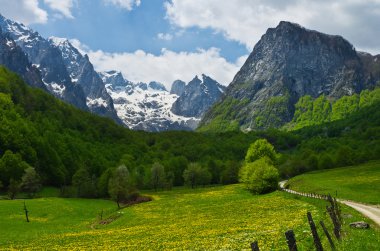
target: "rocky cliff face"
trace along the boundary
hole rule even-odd
[[[4,33],[6,33],[22,50],[27,56],[29,61],[38,68],[41,73],[42,80],[49,92],[61,99],[76,106],[84,110],[88,110],[86,103],[86,99],[82,87],[72,82],[62,58],[60,50],[56,47],[52,46],[50,42],[42,37],[36,32],[35,32],[21,24],[7,19],[0,15],[0,27]]]
[[[370,73],[365,70],[365,66],[361,58],[350,43],[340,36],[333,36],[306,29],[296,24],[288,22],[281,22],[277,27],[268,29],[261,39],[255,46],[252,52],[243,66],[234,78],[220,102],[206,114],[201,122],[201,128],[218,128],[218,123],[223,125],[222,127],[247,130],[280,127],[292,119],[294,111],[294,105],[301,96],[308,95],[317,97],[323,94],[331,98],[335,98],[359,92],[363,89],[372,86],[376,81],[375,76],[370,77]]]
[[[201,117],[221,96],[225,89],[225,87],[206,75],[202,75],[202,80],[197,76],[185,86],[183,93],[180,96],[173,104],[171,110],[174,114],[182,116],[191,117]]]
[[[185,90],[186,83],[184,81],[180,80],[175,80],[172,84],[172,86],[170,92],[171,94],[175,94],[179,96],[181,96]]]
[[[121,123],[114,108],[113,101],[111,97],[108,93],[102,80],[89,60],[88,55],[82,55],[67,39],[52,37],[48,39],[54,47],[55,45],[61,52],[64,64],[71,78],[71,82],[82,87],[83,90],[86,97],[86,104],[90,111],[99,115],[111,118],[117,122]]]
[[[3,65],[12,71],[20,75],[24,80],[26,82],[31,86],[40,88],[47,91],[45,86],[42,81],[40,73],[38,69],[30,63],[27,57],[23,51],[16,44],[10,37],[2,33],[0,28],[0,65]]]

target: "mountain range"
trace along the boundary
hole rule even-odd
[[[157,82],[143,83],[134,83],[125,79],[121,73],[116,71],[108,71],[100,74],[108,92],[114,100],[115,108],[119,116],[125,125],[132,129],[137,130],[153,131],[182,130],[192,130],[196,129],[201,117],[204,113],[222,94],[225,88],[214,80],[204,74],[201,81],[197,76],[187,84],[180,80],[174,81],[170,93],[163,84]],[[180,87],[177,83],[181,83]]]
[[[0,15],[0,63],[17,73],[30,85],[45,90],[58,98],[83,110],[107,117],[131,129],[148,131],[193,130],[197,128],[201,131],[256,130],[271,128],[280,128],[293,120],[296,104],[305,94],[315,98],[323,95],[328,99],[334,100],[346,95],[352,95],[366,89],[372,89],[380,80],[380,55],[374,56],[364,52],[359,52],[342,36],[330,35],[307,29],[297,24],[283,21],[275,28],[269,28],[256,45],[246,61],[227,88],[206,75],[196,76],[187,84],[181,80],[174,81],[169,92],[163,84],[153,81],[149,83],[134,83],[125,79],[121,73],[116,71],[97,73],[88,56],[83,54],[66,39],[53,37],[46,39],[22,24],[7,19]]]
[[[83,110],[89,111],[98,115],[108,117],[119,123],[136,130],[156,131],[175,130],[195,130],[203,114],[221,95],[225,88],[214,80],[204,75],[200,81],[197,76],[187,85],[181,80],[174,81],[172,92],[168,92],[163,84],[153,81],[149,83],[133,83],[125,79],[121,74],[114,71],[103,73],[96,72],[87,55],[83,55],[79,50],[72,45],[68,39],[53,37],[46,39],[24,25],[5,18],[0,15],[0,63],[21,75],[29,85],[40,88],[50,93],[58,98]],[[179,89],[177,83],[182,83]]]

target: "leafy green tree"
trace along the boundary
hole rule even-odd
[[[39,175],[37,173],[33,167],[28,167],[30,168],[25,169],[25,172],[23,176],[22,175],[21,186],[22,190],[26,192],[29,196],[29,197],[33,197],[35,193],[39,191],[41,187],[41,183]]]
[[[154,189],[156,192],[158,188],[160,188],[164,187],[166,180],[165,181],[166,177],[164,166],[157,162],[156,162],[152,165],[151,172],[151,181]]]
[[[98,180],[97,185],[98,190],[99,194],[100,195],[98,196],[105,197],[108,195],[108,186],[110,178],[112,177],[113,171],[110,167],[103,172]]]
[[[200,164],[196,163],[190,163],[186,169],[184,171],[183,176],[185,183],[185,184],[189,185],[193,188],[194,188],[198,185],[204,185],[208,184],[211,180],[211,174],[207,169],[203,168]]]
[[[359,97],[356,93],[355,95],[349,96],[344,96],[339,99],[333,104],[332,109],[332,114],[331,119],[334,120],[338,120],[343,119],[353,113],[359,110]]]
[[[166,187],[169,191],[170,190],[172,189],[175,176],[173,171],[169,171],[168,173],[167,171],[166,178]]]
[[[117,204],[118,208],[120,208],[120,203],[127,200],[130,195],[132,191],[132,189],[130,181],[130,175],[127,167],[123,165],[121,165],[114,171],[113,175],[109,181],[108,192],[111,197]]]
[[[30,165],[24,161],[22,159],[21,155],[16,153],[15,155],[11,150],[7,150],[4,154],[0,160],[0,179],[6,187],[9,183],[8,183],[11,179],[16,180],[20,180],[25,170],[30,167]]]
[[[8,189],[8,195],[11,200],[15,199],[16,195],[20,192],[20,182],[11,178],[9,182]]]
[[[334,167],[335,164],[331,156],[330,155],[330,154],[325,153],[321,155],[318,162],[318,168],[321,169],[326,169]]]
[[[272,162],[276,162],[276,153],[273,146],[265,139],[258,139],[252,144],[250,146],[245,157],[245,161],[246,163],[250,163],[264,157],[268,157]]]
[[[225,184],[233,184],[239,182],[238,175],[241,164],[239,162],[235,161],[228,161],[224,170],[221,172],[220,177],[220,183]]]
[[[263,157],[253,162],[246,163],[240,170],[239,177],[240,175],[240,182],[244,183],[247,189],[254,194],[261,194],[270,192],[276,190],[278,186],[279,178],[279,174],[277,169],[273,165],[271,160],[267,157]]]
[[[76,188],[78,197],[87,197],[87,198],[96,196],[96,177],[91,177],[87,169],[83,167],[82,167],[76,171],[72,178],[72,183],[75,188]]]

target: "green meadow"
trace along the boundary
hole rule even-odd
[[[53,197],[25,200],[29,212],[30,222],[26,223],[23,208],[24,200],[0,200],[0,249],[34,250],[43,247],[48,250],[114,249],[145,250],[236,250],[249,249],[251,242],[258,240],[261,250],[287,250],[284,231],[294,229],[300,250],[313,250],[312,239],[306,216],[307,211],[312,212],[315,221],[324,220],[331,230],[331,225],[324,211],[325,202],[302,198],[281,192],[258,196],[253,196],[240,185],[230,185],[195,189],[176,188],[171,191],[152,192],[148,191],[143,194],[153,197],[152,201],[135,205],[118,210],[115,203],[107,200],[71,199]],[[380,232],[376,229],[352,231],[345,226],[345,238],[341,245],[342,250],[358,250],[346,248],[359,241],[365,250],[380,250]],[[363,218],[354,211],[344,208],[353,217],[349,220],[359,220]],[[328,245],[326,239],[320,231],[324,245]],[[103,221],[100,220],[100,214],[103,210]],[[52,190],[44,193],[52,195]]]
[[[326,170],[316,171],[297,176],[289,180],[289,188],[297,191],[318,193],[323,194],[330,194],[337,197],[354,201],[372,204],[380,204],[380,161],[373,161],[362,165]]]

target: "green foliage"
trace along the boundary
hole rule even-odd
[[[7,150],[4,154],[0,160],[0,179],[5,186],[9,186],[9,180],[11,179],[16,180],[20,180],[23,174],[26,169],[30,168],[30,167],[26,162],[22,160],[22,158],[20,154],[14,154],[11,150]]]
[[[279,173],[277,169],[273,165],[271,160],[267,157],[263,157],[252,162],[248,162],[240,169],[239,178],[240,182],[244,184],[248,190],[255,194],[262,194],[274,191],[277,189],[279,180]]]
[[[158,188],[162,188],[165,186],[166,180],[166,176],[164,166],[157,162],[153,164],[151,170],[151,175],[152,185],[155,191],[157,191]]]
[[[322,95],[315,99],[308,95],[301,97],[295,105],[295,111],[291,124],[284,127],[292,127],[293,129],[297,129],[308,126],[316,125],[328,122],[331,120],[331,116],[332,110],[330,102],[327,100],[326,96]]]
[[[332,110],[332,114],[331,119],[334,120],[338,120],[346,118],[346,117],[355,112],[358,111],[359,107],[359,96],[355,94],[356,95],[348,96],[344,96],[336,101],[337,102],[333,103]]]
[[[129,172],[126,166],[122,165],[121,165],[114,171],[113,175],[109,181],[109,186],[108,188],[109,194],[113,200],[117,203],[118,207],[119,209],[120,207],[120,203],[124,201],[127,201],[134,191],[134,189],[132,186]]]
[[[91,198],[96,197],[96,178],[91,176],[86,168],[82,167],[75,172],[75,173],[72,178],[72,183],[75,188],[76,188],[78,197],[82,197]]]
[[[211,178],[211,174],[207,169],[203,167],[198,163],[190,163],[186,169],[184,171],[183,176],[185,183],[193,188],[194,188],[199,185],[206,185],[210,183]]]
[[[371,106],[380,101],[380,88],[376,88],[373,90],[363,90],[360,95],[356,94],[349,96],[344,96],[334,101],[330,101],[323,95],[322,95],[315,99],[308,95],[301,97],[295,105],[295,112],[292,120],[289,124],[284,126],[284,128],[290,128],[296,130],[304,127],[323,124],[332,121],[344,119],[358,111],[360,109]]]
[[[245,161],[246,163],[250,163],[260,159],[261,158],[265,157],[269,158],[272,162],[276,162],[276,153],[273,146],[265,139],[259,139],[250,145],[250,146],[245,157]]]
[[[33,167],[28,167],[25,171],[24,175],[22,176],[21,185],[22,190],[28,194],[30,198],[31,197],[35,197],[34,196],[41,188],[41,184],[39,175],[37,173]]]
[[[220,183],[223,184],[233,184],[238,183],[238,175],[241,165],[241,163],[236,161],[228,161],[225,165],[225,167],[222,172],[221,170],[220,177]]]
[[[290,95],[285,95],[283,96],[275,96],[266,101],[265,106],[258,112],[254,112],[250,126],[249,130],[256,129],[273,128],[277,128],[281,126],[284,118],[290,117],[289,108],[289,103]],[[258,110],[256,107],[254,110]]]
[[[240,126],[238,120],[237,121],[238,114],[244,106],[248,104],[250,100],[246,99],[241,100],[230,97],[226,97],[223,102],[219,102],[213,105],[214,106],[209,110],[213,110],[213,116],[212,120],[202,124],[200,124],[197,130],[200,132],[221,132],[238,131]]]
[[[21,188],[20,187],[20,182],[11,178],[9,182],[8,189],[8,195],[11,200],[15,199],[16,195],[20,192]]]

